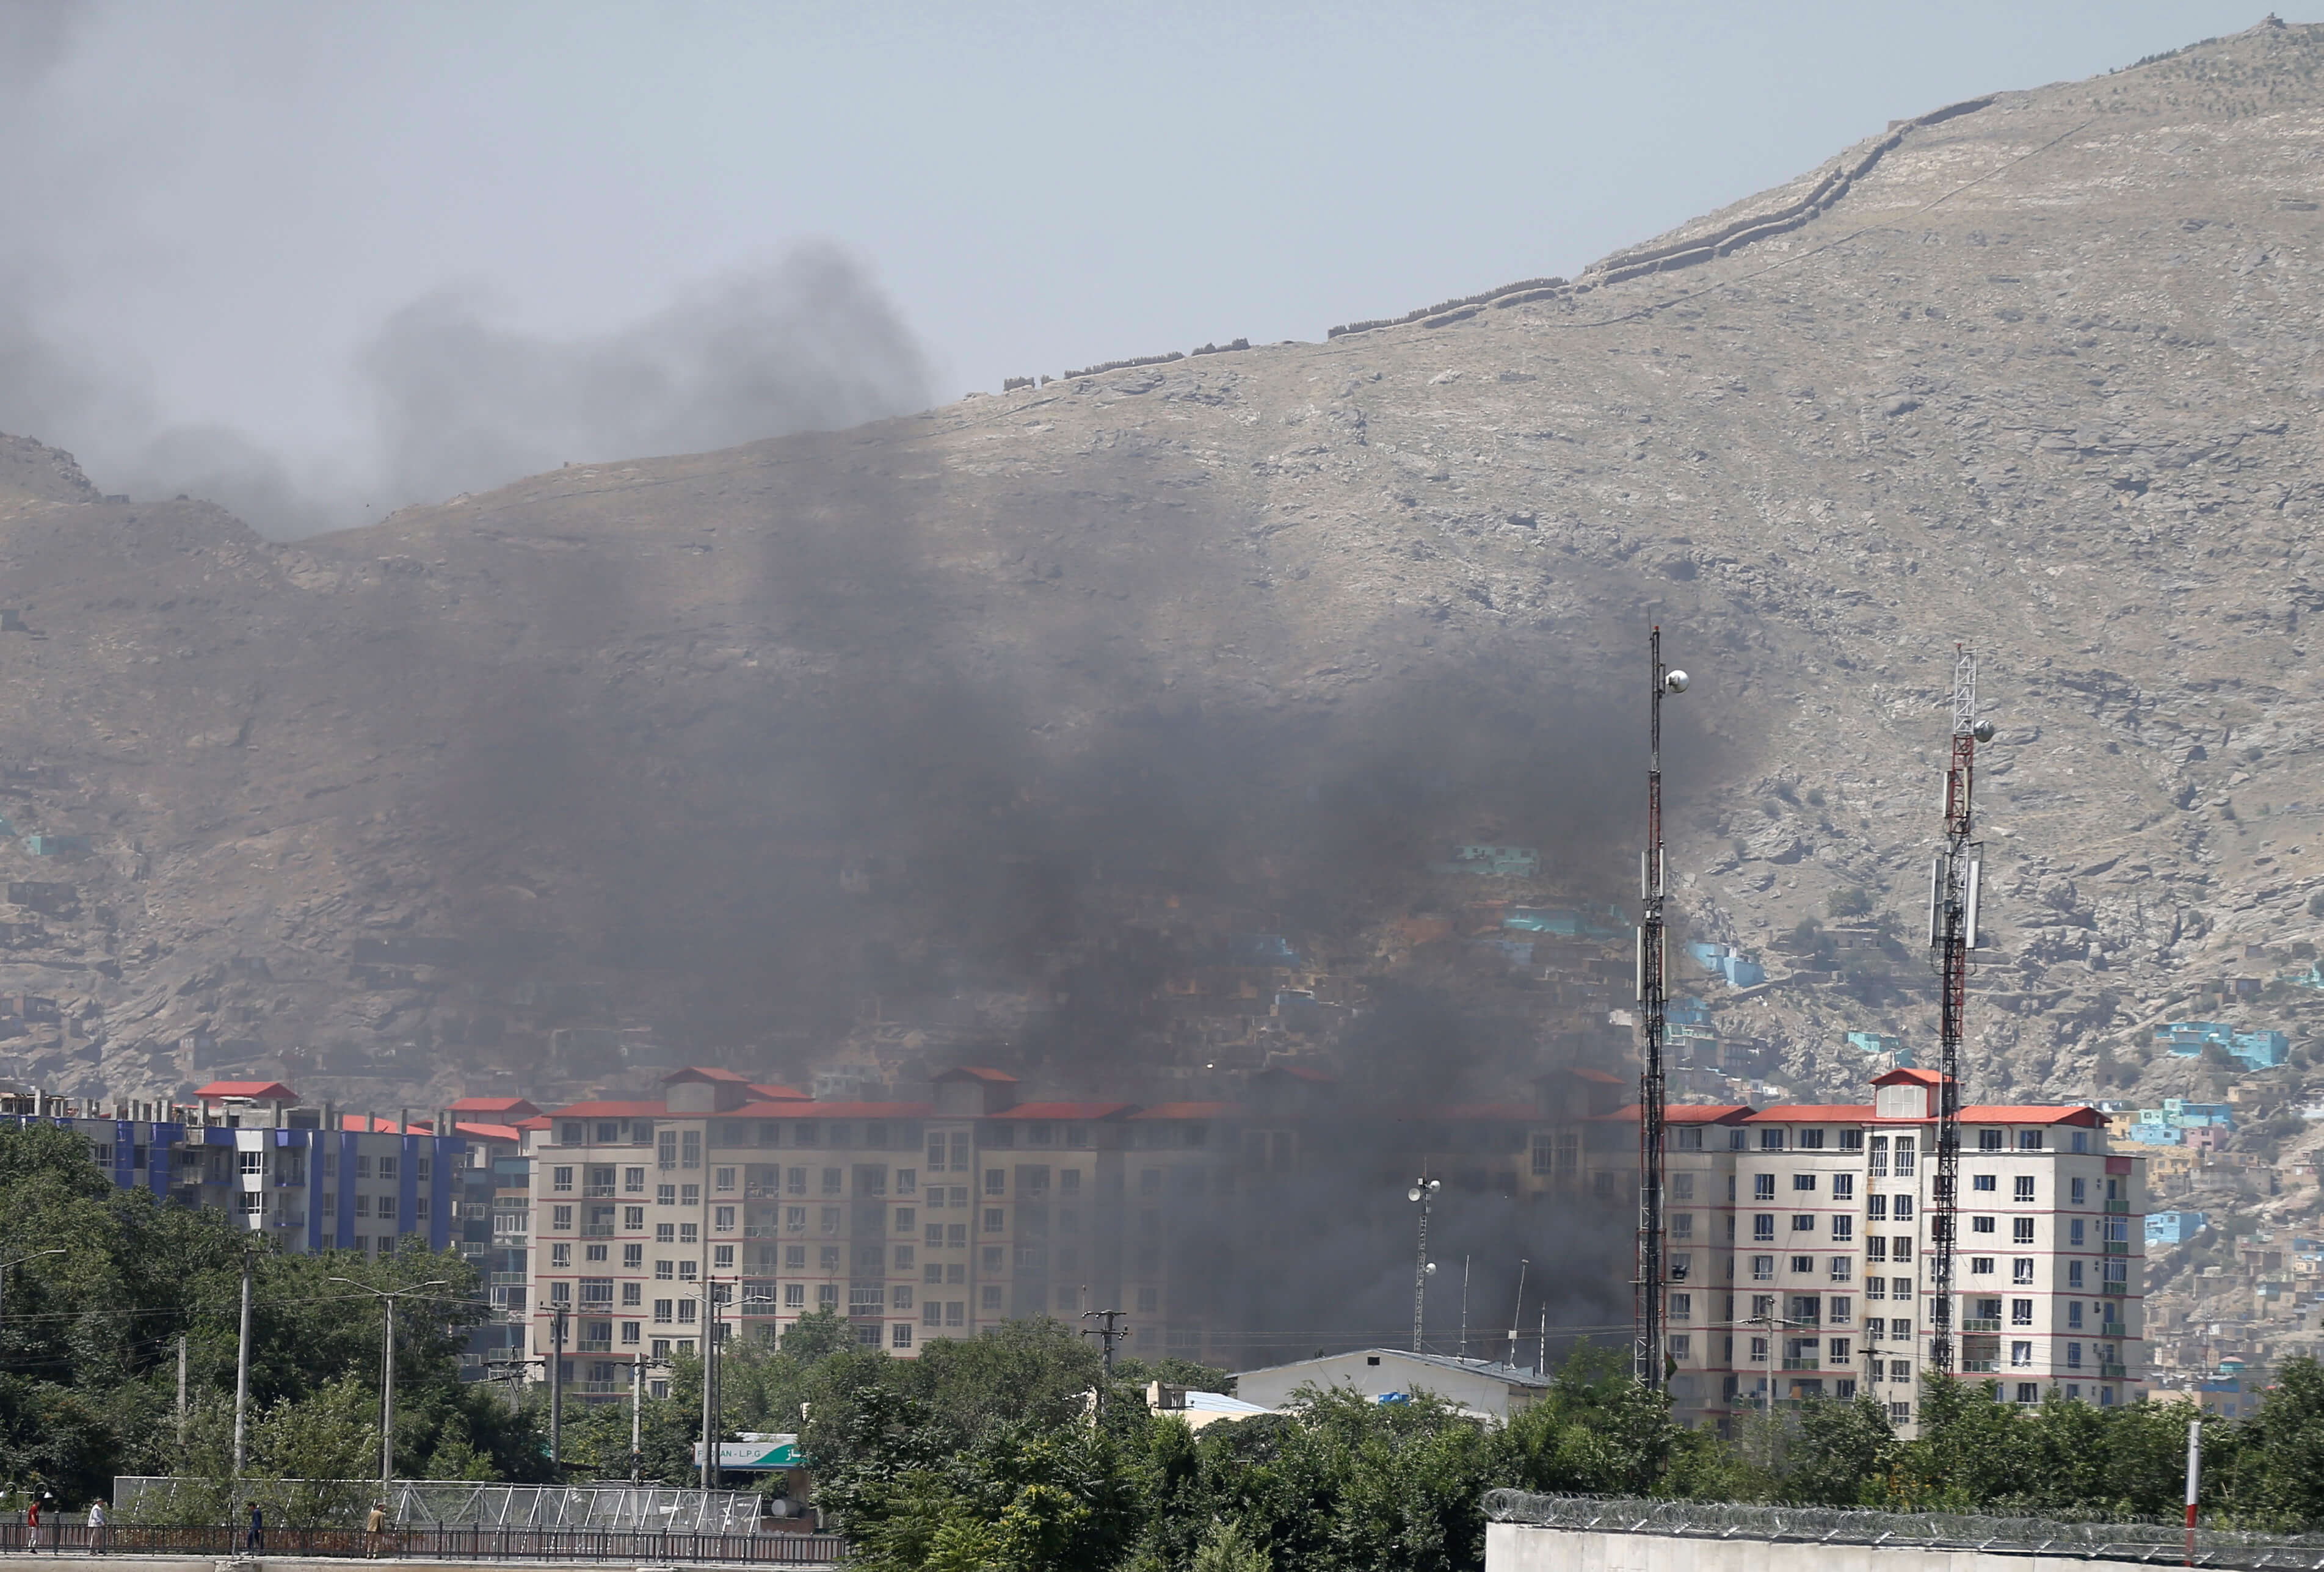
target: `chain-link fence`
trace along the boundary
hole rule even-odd
[[[758,1494],[623,1485],[522,1485],[400,1479],[383,1486],[377,1481],[244,1479],[240,1482],[171,1476],[115,1476],[113,1494],[114,1512],[121,1525],[194,1526],[238,1521],[253,1502],[262,1506],[269,1521],[316,1529],[360,1526],[374,1500],[386,1506],[390,1523],[407,1530],[469,1529],[678,1534],[747,1535],[775,1528]]]
[[[1908,1513],[1858,1510],[1537,1494],[1506,1489],[1488,1492],[1484,1506],[1489,1521],[1576,1531],[1793,1543],[1902,1547],[2176,1564],[2188,1556],[2187,1531],[2181,1526],[2152,1523],[2085,1522],[1941,1512]],[[2273,1535],[2201,1528],[2194,1536],[2192,1564],[2200,1567],[2324,1571],[2324,1535]]]

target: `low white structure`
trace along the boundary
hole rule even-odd
[[[1272,1409],[1285,1408],[1302,1387],[1350,1388],[1376,1401],[1394,1402],[1426,1392],[1472,1413],[1503,1420],[1526,1407],[1549,1387],[1552,1379],[1526,1368],[1486,1361],[1377,1347],[1321,1356],[1238,1374],[1236,1394],[1246,1402]]]

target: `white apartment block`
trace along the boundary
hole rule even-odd
[[[1809,1395],[1878,1397],[1903,1434],[1915,1431],[1918,1382],[1929,1358],[1932,1311],[1930,1207],[1934,1178],[1938,1076],[1901,1069],[1876,1079],[1872,1105],[1672,1108],[1667,1170],[1669,1352],[1676,1407],[1695,1421],[1721,1422],[1735,1412]],[[1964,1107],[1956,1265],[1956,1370],[1963,1379],[1998,1381],[2003,1401],[2034,1403],[2053,1393],[2106,1407],[2135,1400],[2143,1373],[2143,1210],[2136,1157],[2109,1150],[2103,1117],[2084,1107]]]

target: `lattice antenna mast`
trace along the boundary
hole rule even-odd
[[[1649,765],[1647,779],[1647,838],[1641,860],[1641,921],[1637,931],[1637,995],[1642,1042],[1639,1093],[1639,1180],[1635,1300],[1634,1374],[1650,1391],[1665,1385],[1665,1268],[1663,1207],[1666,1106],[1665,1056],[1665,865],[1662,825],[1661,716],[1663,695],[1685,692],[1689,680],[1685,672],[1665,669],[1659,626],[1650,635]]]
[[[1940,1053],[1935,1166],[1930,1208],[1932,1317],[1929,1367],[1941,1374],[1952,1374],[1957,1364],[1955,1297],[1961,1069],[1969,952],[1977,946],[1981,844],[1972,839],[1972,793],[1976,746],[1995,735],[1992,724],[1977,719],[1976,660],[1973,651],[1958,647],[1952,689],[1950,751],[1944,793],[1944,844],[1932,866],[1929,936],[1941,985]]]

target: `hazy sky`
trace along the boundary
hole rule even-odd
[[[370,5],[0,0],[0,51],[52,46],[40,60],[0,61],[1,290],[77,374],[130,389],[150,421],[231,425],[304,473],[380,474],[377,391],[355,373],[396,312],[452,290],[466,329],[628,354],[632,331],[711,283],[822,242],[855,259],[918,347],[925,373],[899,386],[946,399],[1003,378],[1230,338],[1320,338],[1327,326],[1543,272],[1569,273],[1604,252],[1791,176],[1887,122],[1978,92],[2092,74],[2260,20],[2261,0],[1895,5],[1582,4],[1076,5]],[[79,450],[125,451],[119,400],[50,417],[92,428],[34,433]]]

